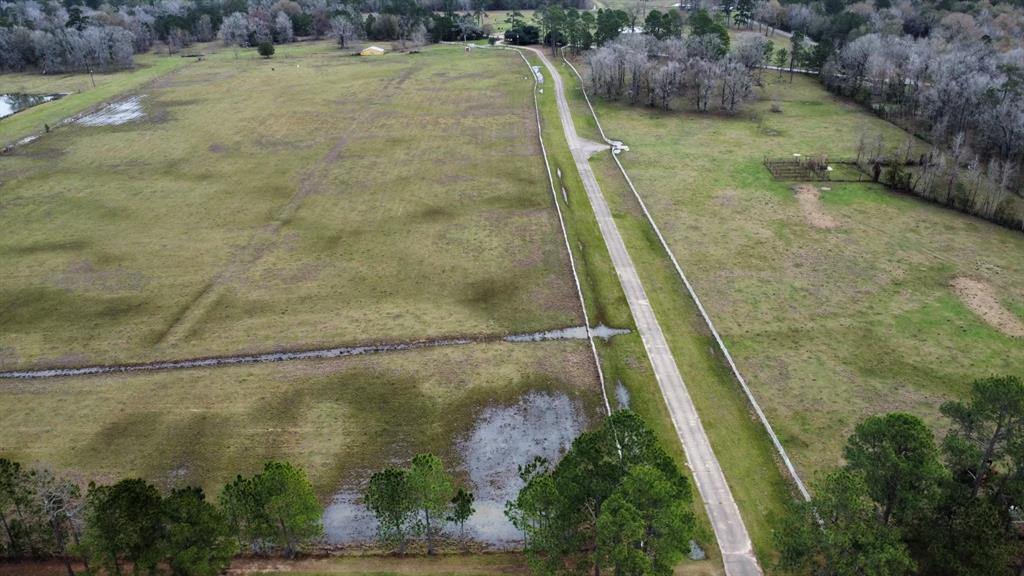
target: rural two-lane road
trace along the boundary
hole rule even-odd
[[[608,148],[577,136],[560,73],[540,50],[528,48],[539,57],[548,71],[555,89],[559,114],[566,139],[625,295],[675,427],[722,553],[727,576],[755,576],[763,573],[753,552],[751,540],[721,468],[716,458],[660,325],[649,302],[639,276],[588,161],[595,147]]]

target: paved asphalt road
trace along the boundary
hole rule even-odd
[[[549,73],[556,92],[557,102],[564,133],[616,271],[684,450],[699,492],[707,511],[723,556],[726,572],[730,576],[753,576],[763,574],[753,552],[750,538],[720,466],[715,456],[677,365],[668,347],[665,337],[646,295],[644,288],[588,161],[589,155],[597,150],[607,150],[608,146],[580,138],[576,132],[560,75],[541,50],[530,49],[540,57]]]

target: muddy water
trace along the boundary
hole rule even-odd
[[[515,497],[522,485],[517,466],[527,464],[539,455],[555,462],[567,451],[573,440],[585,427],[580,405],[562,393],[531,392],[521,397],[514,405],[485,407],[478,415],[473,428],[457,445],[463,461],[460,469],[469,480],[469,488],[475,495],[475,512],[466,523],[466,536],[497,550],[520,546],[522,535],[504,516],[505,503]],[[377,522],[362,503],[358,491],[347,489],[339,492],[325,511],[323,521],[328,542],[334,544],[354,544],[372,541],[376,534]],[[450,533],[455,535],[456,527],[447,527]]]
[[[495,547],[509,547],[519,543],[522,536],[504,515],[505,502],[515,498],[522,486],[522,482],[518,475],[518,467],[527,464],[538,456],[557,462],[583,430],[584,424],[581,407],[564,394],[528,393],[516,405],[486,408],[478,417],[473,429],[460,447],[464,463],[476,500],[476,512],[466,524],[467,533],[477,540]]]
[[[334,545],[347,545],[373,542],[376,537],[378,524],[374,516],[361,502],[362,496],[357,491],[346,489],[336,494],[331,503],[326,507],[322,518],[324,530],[327,542]]]
[[[22,110],[50,101],[61,98],[64,94],[53,94],[41,95],[14,93],[9,93],[5,94],[0,94],[0,119],[14,114]]]
[[[10,371],[0,372],[0,379],[39,379],[147,371],[204,368],[233,365],[335,358],[360,355],[489,342],[500,340],[519,343],[574,339],[586,339],[586,329],[581,326],[542,332],[512,335],[507,337],[459,338],[428,340],[403,343],[342,347],[294,352],[280,352],[192,359],[162,361],[134,364],[85,366],[81,367]],[[616,335],[629,333],[629,330],[611,328],[601,325],[590,331],[596,336],[606,340]]]
[[[296,352],[281,352],[173,361],[167,361],[139,364],[100,366],[0,372],[0,378],[19,379],[49,378],[143,371],[166,370],[211,367],[244,364],[265,363],[317,359],[327,359],[368,354],[409,350],[432,347],[462,345],[474,342],[470,339],[439,339],[429,341],[334,348]]]
[[[584,326],[573,327],[533,333],[512,335],[505,338],[506,341],[515,342],[530,342],[554,340],[587,339],[587,332]],[[590,329],[592,334],[607,341],[614,336],[627,334],[631,331],[627,329],[612,328],[602,324]]]

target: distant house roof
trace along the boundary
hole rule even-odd
[[[386,52],[384,49],[376,46],[369,46],[361,51],[360,55],[366,56],[375,55],[382,55]]]

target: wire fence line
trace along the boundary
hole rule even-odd
[[[542,132],[542,125],[537,94],[539,87],[538,78],[529,61],[520,49],[505,47],[502,49],[515,51],[530,70],[533,81],[533,96],[538,136],[553,201],[555,206],[577,293],[582,312],[588,340],[598,376],[601,389],[602,397],[607,414],[611,415],[612,411],[607,392],[605,379],[594,340],[588,313],[567,231],[564,219],[559,202]]]
[[[698,296],[660,230],[614,150],[611,155],[638,203],[641,207],[646,219],[656,234],[662,247],[668,255],[678,275],[713,336],[731,371],[741,387],[747,399],[770,438],[778,455],[782,461],[801,496],[806,501],[810,501],[810,495],[795,466],[756,399]],[[581,90],[603,140],[611,146],[620,146],[621,142],[611,140],[606,136],[584,86],[582,77],[576,68],[563,56],[563,60],[573,72],[579,81]]]

